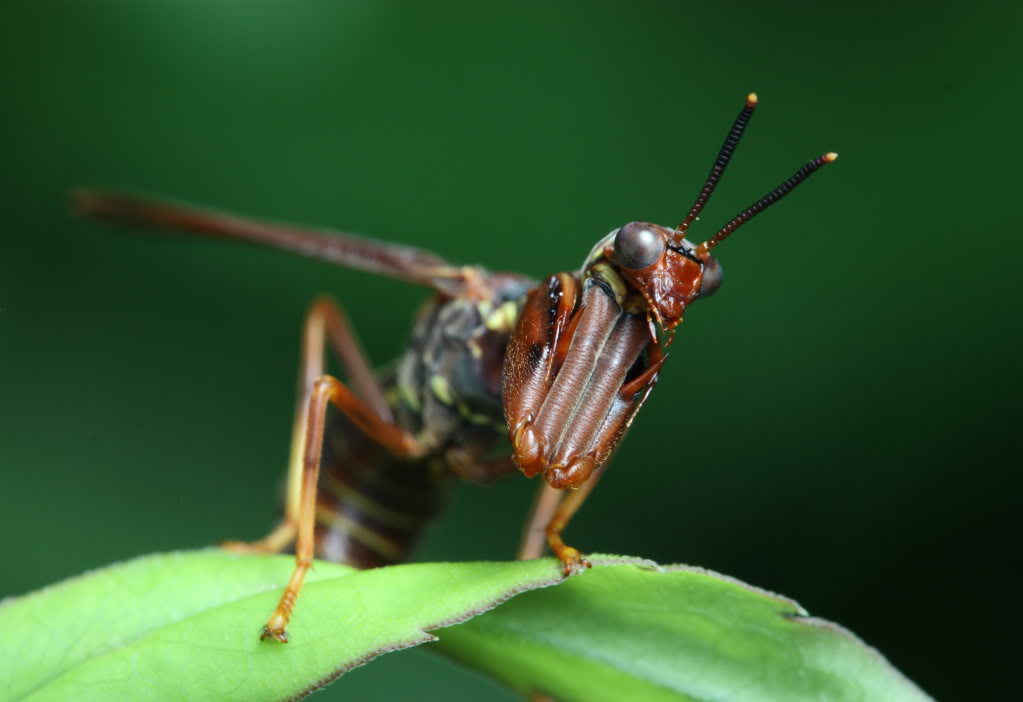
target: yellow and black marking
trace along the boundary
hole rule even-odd
[[[513,330],[528,281],[519,280],[507,285],[495,300],[435,299],[422,308],[405,354],[391,370],[380,377],[382,389],[399,425],[429,451],[421,459],[399,459],[371,440],[340,413],[331,413],[325,434],[316,513],[316,545],[318,557],[366,568],[405,561],[426,525],[441,508],[446,483],[455,473],[448,459],[450,450],[457,449],[461,469],[486,478],[493,447],[505,440],[506,430],[500,396],[500,371],[508,336]]]
[[[405,561],[424,526],[441,509],[442,483],[431,473],[427,459],[411,461],[397,458],[369,439],[342,416],[335,416],[324,449],[317,499],[317,552],[321,558],[367,568]]]

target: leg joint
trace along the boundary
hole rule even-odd
[[[321,375],[313,382],[312,391],[317,394],[331,396],[338,381],[333,376],[327,375]]]

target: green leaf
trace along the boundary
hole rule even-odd
[[[720,700],[758,701],[923,700],[931,699],[897,671],[880,654],[837,625],[810,617],[793,601],[704,570],[683,566],[659,567],[649,562],[611,556],[590,556],[594,569],[553,588],[524,594],[492,612],[442,632],[435,647],[466,664],[489,673],[521,692],[544,692],[560,702]]]
[[[289,630],[292,643],[259,642],[258,630],[274,607],[292,568],[293,558],[241,556],[212,550],[145,557],[79,577],[0,605],[0,700],[291,700],[384,652],[435,640],[427,631],[447,626],[435,648],[524,692],[543,691],[558,700],[923,700],[929,698],[878,655],[842,628],[810,617],[794,602],[707,571],[681,566],[659,567],[644,560],[593,555],[594,569],[558,586],[523,594],[502,607],[467,621],[515,594],[562,581],[554,560],[504,563],[421,564],[364,571],[318,562],[304,589]]]
[[[427,631],[465,620],[522,591],[560,582],[560,571],[552,560],[503,563],[423,564],[363,571],[318,561],[308,579],[288,630],[292,643],[259,642],[259,630],[275,606],[294,564],[291,557],[234,556],[217,549],[145,557],[93,572],[0,605],[0,700],[245,700],[280,700],[296,698],[378,655],[435,639]]]

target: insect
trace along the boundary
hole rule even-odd
[[[722,240],[837,156],[832,152],[814,159],[698,246],[684,238],[718,183],[757,105],[756,94],[748,95],[692,208],[676,228],[632,221],[599,239],[578,271],[557,273],[538,283],[525,276],[453,264],[418,248],[369,240],[355,235],[265,222],[204,209],[102,190],[78,190],[73,203],[82,214],[134,225],[149,225],[256,243],[425,286],[435,293],[418,314],[406,352],[390,370],[373,372],[341,307],[329,298],[319,297],[310,307],[303,326],[301,364],[283,519],[269,535],[253,543],[232,542],[226,546],[241,551],[271,553],[293,548],[297,565],[260,638],[288,642],[286,628],[313,555],[365,568],[404,561],[421,529],[438,511],[444,483],[453,477],[485,482],[515,471],[544,478],[518,555],[524,559],[541,555],[545,540],[562,564],[565,577],[591,565],[561,538],[563,530],[605,471],[613,450],[654,387],[665,362],[667,348],[690,302],[711,295],[721,283],[722,268],[711,252]],[[325,373],[325,348],[331,348],[345,371],[346,382]],[[511,455],[497,453],[505,435],[511,440]]]

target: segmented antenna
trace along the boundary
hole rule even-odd
[[[758,98],[755,93],[751,93],[747,96],[745,105],[733,124],[703,187],[688,214],[675,230],[676,238],[681,239],[685,234],[689,226],[697,217],[709,199],[729,162],[740,139],[758,102]]]
[[[765,209],[779,200],[790,192],[814,172],[824,165],[837,159],[838,153],[830,152],[807,163],[792,176],[779,186],[756,202],[730,221],[714,235],[700,246],[700,250],[708,251],[730,235],[743,224]]]

